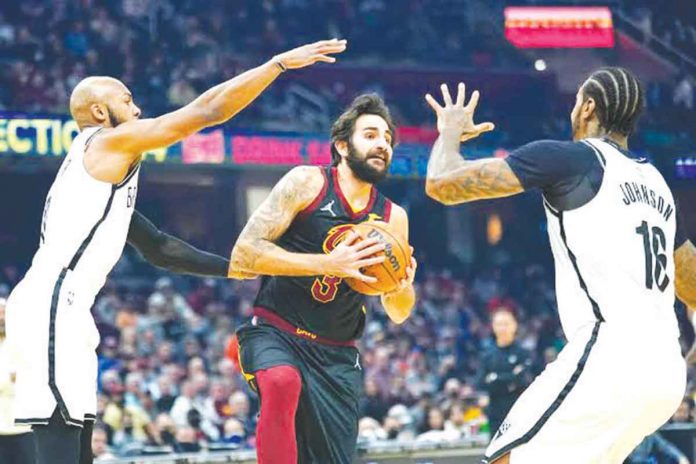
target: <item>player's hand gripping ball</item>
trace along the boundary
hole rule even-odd
[[[401,281],[407,277],[407,268],[411,262],[411,249],[408,243],[401,235],[396,233],[387,223],[379,221],[369,221],[355,225],[351,230],[359,235],[360,239],[376,238],[378,242],[385,245],[385,249],[374,256],[385,255],[385,260],[381,263],[372,265],[361,270],[364,275],[374,277],[378,281],[369,283],[353,278],[345,278],[346,283],[354,290],[365,295],[379,295],[397,290]]]

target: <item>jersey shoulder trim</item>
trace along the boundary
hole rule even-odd
[[[581,142],[591,148],[597,157],[602,167],[602,168],[606,169],[606,159],[599,149],[592,144],[589,140],[581,140]]]
[[[84,143],[84,150],[86,151],[88,147],[93,140],[96,135],[103,129],[102,127],[98,127],[90,134],[88,136]]]
[[[389,223],[391,215],[392,209],[393,204],[392,201],[385,197],[384,212],[384,222],[385,222]]]
[[[140,162],[134,167],[133,167],[123,180],[117,184],[115,184],[115,189],[117,190],[119,189],[128,183],[131,179],[139,170],[141,165]]]

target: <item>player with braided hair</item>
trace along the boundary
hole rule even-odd
[[[559,355],[519,398],[495,434],[486,453],[485,463],[620,463],[646,437],[667,421],[679,405],[686,386],[686,371],[679,344],[679,331],[673,308],[676,294],[689,307],[696,305],[696,249],[681,230],[674,198],[662,175],[654,167],[628,150],[628,136],[633,132],[645,103],[639,80],[627,69],[611,67],[594,71],[579,88],[571,115],[574,141],[536,141],[514,150],[506,159],[494,158],[467,161],[460,155],[460,144],[494,128],[492,123],[475,124],[473,118],[479,95],[476,91],[465,106],[464,84],[460,84],[454,104],[446,84],[442,88],[444,107],[427,94],[426,99],[436,112],[440,135],[433,148],[427,171],[426,192],[433,198],[447,205],[480,199],[504,197],[532,189],[542,190],[550,241],[556,265],[556,292],[561,323],[568,342]]]
[[[627,137],[633,130],[642,111],[644,103],[643,92],[639,82],[630,72],[618,67],[601,68],[592,74],[583,85],[581,90],[584,103],[592,99],[596,105],[598,128],[593,128],[597,133],[601,129],[607,134],[615,133]]]

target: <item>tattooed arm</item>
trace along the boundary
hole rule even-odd
[[[328,255],[322,254],[292,253],[273,243],[282,236],[300,211],[307,207],[317,196],[323,187],[324,177],[318,167],[301,166],[294,168],[279,181],[268,197],[253,214],[242,231],[232,251],[230,262],[229,277],[237,277],[238,273],[268,275],[305,276],[320,275],[331,275],[339,277],[355,277],[370,283],[376,280],[361,273],[360,268],[384,261],[384,256],[370,259],[370,256],[383,249],[383,245],[377,244],[377,239],[365,240],[355,243],[357,235],[352,233]]]
[[[451,205],[481,199],[495,198],[508,196],[522,192],[523,188],[519,180],[505,160],[496,158],[489,158],[469,161],[462,158],[460,154],[460,134],[447,130],[442,132],[433,147],[427,169],[426,186],[426,192],[428,196],[446,205]]]
[[[503,197],[522,192],[524,188],[515,174],[504,160],[493,158],[470,161],[463,159],[460,153],[460,143],[473,138],[494,128],[492,123],[473,124],[473,116],[479,97],[478,91],[474,91],[468,104],[464,106],[465,94],[464,84],[459,83],[457,101],[453,103],[446,85],[441,85],[445,106],[440,106],[430,94],[426,95],[426,99],[437,115],[440,135],[433,147],[427,169],[426,192],[430,197],[444,204],[449,205],[480,199]]]
[[[687,240],[675,251],[675,272],[676,276],[675,283],[676,293],[678,298],[689,307],[696,308],[696,248],[691,241]]]

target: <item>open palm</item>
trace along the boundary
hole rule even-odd
[[[480,95],[478,91],[473,92],[468,104],[464,105],[465,99],[465,84],[459,83],[456,101],[453,103],[447,84],[442,84],[441,88],[444,102],[444,106],[441,106],[430,93],[425,96],[426,100],[436,113],[437,117],[437,126],[440,133],[450,130],[459,132],[461,141],[472,139],[487,131],[491,131],[495,128],[494,124],[490,122],[486,122],[478,124],[474,124],[474,112],[478,103]]]

